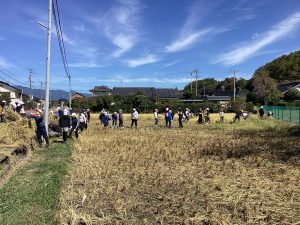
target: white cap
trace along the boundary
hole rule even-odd
[[[72,115],[72,117],[76,117],[76,113],[72,113],[71,117]]]

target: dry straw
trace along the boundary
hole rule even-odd
[[[95,114],[88,130],[83,133],[73,147],[71,170],[63,189],[61,198],[62,208],[60,217],[63,224],[171,224],[296,224],[300,222],[299,154],[300,148],[298,137],[292,137],[284,130],[289,127],[281,123],[269,120],[261,121],[254,119],[234,124],[229,124],[233,115],[227,115],[225,124],[215,123],[219,116],[213,115],[213,123],[208,126],[196,124],[196,117],[181,129],[153,128],[153,115],[142,115],[139,122],[139,130],[127,128],[106,130],[100,127]],[[179,126],[175,120],[174,126]],[[162,117],[160,123],[164,122]]]

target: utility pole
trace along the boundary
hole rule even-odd
[[[69,108],[72,108],[72,99],[71,86],[71,76],[69,76]]]
[[[193,76],[192,72],[190,72],[191,82],[191,84],[190,87],[192,93],[192,88]]]
[[[233,98],[234,96],[234,102],[236,99],[236,72],[237,72],[239,71],[234,68],[233,72],[234,76],[234,94]]]
[[[29,97],[30,99],[29,100],[31,103],[32,99],[32,69],[29,69],[29,80],[30,92]]]
[[[52,0],[49,0],[48,18],[47,35],[47,50],[46,63],[46,67],[45,92],[45,112],[44,116],[45,120],[45,124],[47,135],[48,133],[48,129],[49,103],[49,98],[50,86],[49,88],[50,82],[50,59],[51,41],[51,29],[52,11]]]
[[[195,70],[196,76],[195,74],[196,82],[196,98],[198,95],[198,69]]]
[[[203,96],[206,96],[206,92],[205,88],[204,79],[203,80]]]

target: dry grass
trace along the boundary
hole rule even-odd
[[[300,220],[300,191],[299,187],[300,173],[299,166],[300,152],[299,137],[292,137],[288,132],[290,125],[270,120],[262,121],[255,119],[234,124],[228,124],[234,115],[226,115],[226,124],[219,124],[214,122],[208,126],[196,124],[194,119],[182,129],[175,128],[171,129],[159,128],[154,130],[152,115],[142,115],[139,122],[140,128],[136,130],[127,128],[103,130],[99,125],[95,114],[89,128],[73,146],[71,171],[64,186],[61,198],[62,208],[60,216],[62,224],[177,224],[298,224]],[[218,116],[214,114],[213,121],[217,120]],[[174,121],[175,127],[179,125]]]

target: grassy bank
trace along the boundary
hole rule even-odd
[[[44,149],[36,151],[33,156],[33,160],[25,166],[17,171],[15,175],[0,189],[0,224],[6,225],[35,224],[41,225],[42,224],[58,224],[57,215],[59,208],[59,195],[62,181],[67,172],[68,166],[68,160],[70,156],[70,145],[54,144],[48,149]]]

